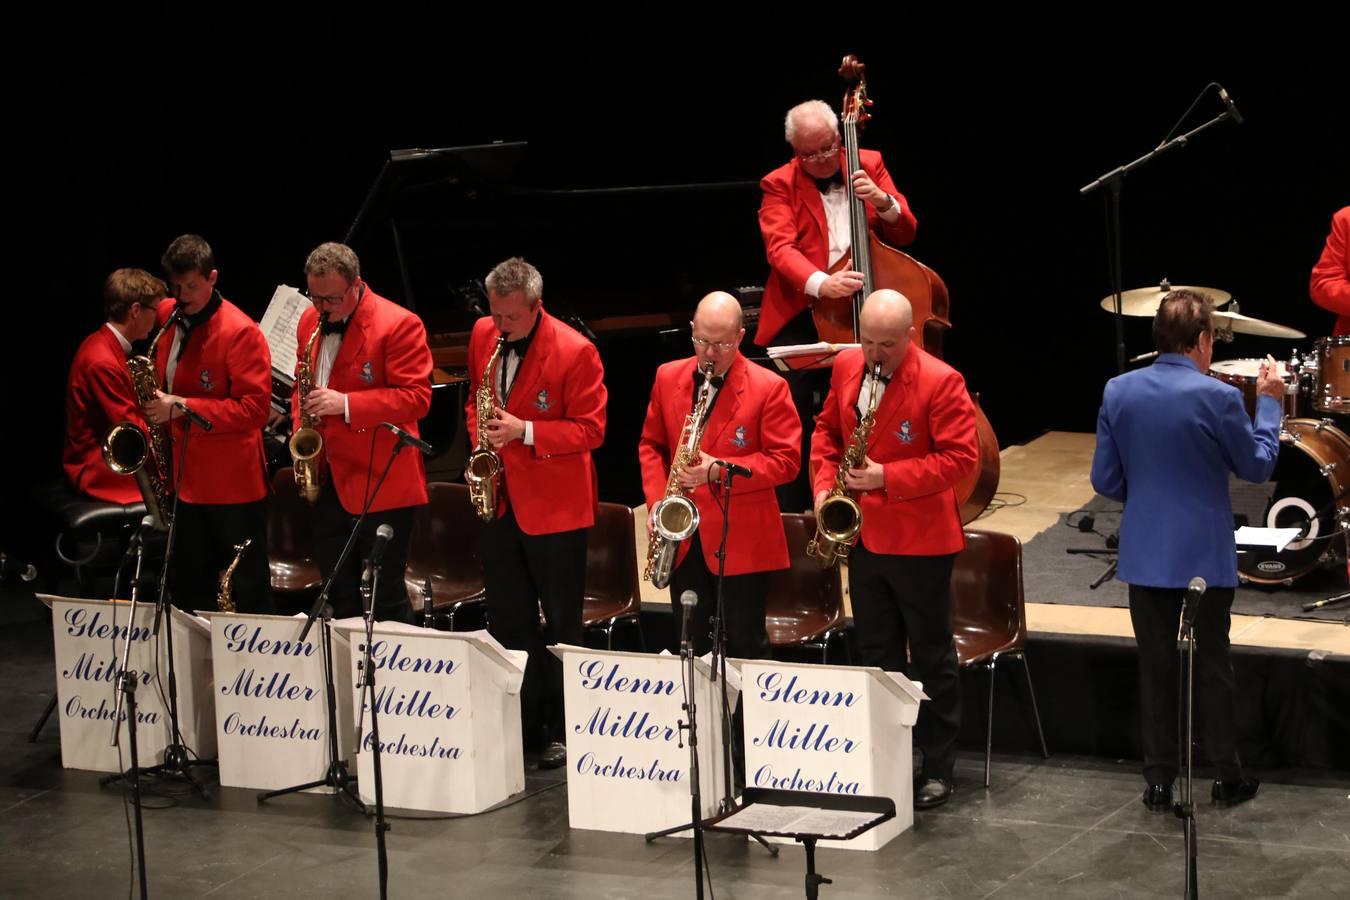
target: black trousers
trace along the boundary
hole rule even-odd
[[[796,479],[777,487],[776,494],[781,509],[786,512],[801,512],[811,510],[814,502],[809,470],[811,436],[814,428],[814,418],[821,410],[830,385],[831,369],[826,368],[789,372],[785,374],[792,400],[802,424],[801,467]],[[788,322],[772,341],[774,345],[807,344],[820,340],[809,307]]]
[[[529,655],[521,696],[523,734],[527,747],[538,741],[564,741],[564,716],[561,662],[546,649],[550,643],[583,644],[582,615],[589,528],[539,535],[528,535],[521,530],[509,506],[504,516],[482,526],[483,569],[490,634],[509,649],[526,651]]]
[[[770,657],[770,647],[765,624],[766,594],[768,573],[760,572],[725,577],[723,594],[728,657],[734,658],[760,659]],[[692,590],[698,598],[690,624],[692,642],[696,653],[701,656],[712,649],[712,620],[716,613],[717,587],[717,573],[708,569],[701,545],[703,532],[700,528],[688,541],[690,547],[686,557],[672,573],[669,587],[672,607],[678,617],[681,613],[680,596],[687,590]],[[708,539],[720,543],[720,535],[709,535]]]
[[[415,507],[402,507],[368,514],[362,525],[354,547],[335,578],[329,594],[329,601],[336,618],[359,616],[363,611],[360,584],[364,561],[370,553],[379,527],[388,523],[394,532],[382,556],[377,592],[374,598],[375,618],[380,621],[412,622],[412,612],[404,579]],[[348,513],[342,506],[331,481],[323,486],[311,516],[311,543],[318,561],[322,578],[327,579],[334,569],[358,516]]]
[[[1140,713],[1145,779],[1152,785],[1171,785],[1178,773],[1179,713],[1179,677],[1181,662],[1178,640],[1180,618],[1185,592],[1181,589],[1162,589],[1129,585],[1129,606],[1138,649],[1139,667]],[[1195,697],[1196,715],[1206,754],[1221,780],[1233,780],[1241,777],[1241,764],[1236,750],[1234,718],[1234,679],[1229,642],[1230,610],[1234,595],[1233,588],[1210,588],[1203,597],[1195,620]]]
[[[253,502],[236,504],[197,504],[179,500],[175,522],[174,546],[170,574],[174,604],[184,610],[202,609],[215,610],[221,574],[234,559],[236,545],[251,540],[232,576],[232,598],[237,612],[271,614],[277,611],[271,589],[268,555],[268,498]]]
[[[952,779],[961,714],[959,668],[953,635],[949,590],[955,555],[906,556],[871,553],[859,542],[850,553],[848,578],[861,664],[902,673],[921,684],[931,700],[921,704],[914,737],[924,757],[921,777]]]

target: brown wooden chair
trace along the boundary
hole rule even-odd
[[[1043,757],[1049,757],[1025,653],[1027,634],[1024,597],[1021,542],[1013,535],[969,529],[965,533],[967,547],[956,559],[951,581],[951,599],[955,640],[959,662],[962,667],[982,667],[990,673],[986,726],[985,787],[990,785],[995,672],[999,660],[1007,656],[1021,660],[1031,701],[1031,707]]]
[[[429,579],[431,584],[433,614],[450,630],[454,630],[457,616],[471,606],[479,606],[485,603],[482,575],[481,544],[481,526],[470,500],[467,484],[432,482],[428,484],[428,504],[417,509],[413,518],[405,580],[416,618],[420,621],[424,583]]]
[[[310,548],[309,529],[310,506],[300,495],[290,466],[277,470],[272,479],[273,494],[269,510],[268,543],[270,578],[273,591],[279,594],[313,598],[323,583],[318,563]],[[331,484],[324,488],[332,491]]]
[[[788,545],[790,568],[769,573],[766,600],[766,626],[771,646],[775,648],[808,648],[821,650],[821,662],[827,662],[831,640],[845,637],[845,619],[840,571],[837,566],[824,571],[817,560],[806,555],[806,547],[816,531],[815,515],[810,513],[784,513],[782,517]],[[846,639],[843,643],[848,660],[848,647]]]
[[[617,625],[628,623],[636,626],[640,648],[646,649],[640,619],[640,596],[636,555],[635,523],[632,509],[622,504],[600,503],[595,524],[588,537],[583,613],[583,625],[587,630],[605,633],[606,649],[613,649],[613,635]]]

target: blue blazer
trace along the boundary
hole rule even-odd
[[[1279,455],[1280,404],[1271,397],[1259,396],[1255,424],[1247,415],[1239,389],[1201,372],[1188,356],[1163,353],[1151,366],[1113,378],[1107,383],[1099,416],[1091,482],[1098,493],[1125,503],[1120,535],[1118,578],[1129,584],[1159,588],[1184,588],[1193,576],[1201,576],[1210,587],[1237,587],[1237,562],[1228,473],[1256,484],[1268,480]]]

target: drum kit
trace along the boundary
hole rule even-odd
[[[1350,508],[1343,508],[1340,501],[1350,490],[1350,335],[1315,339],[1311,352],[1292,351],[1287,361],[1276,363],[1285,385],[1279,457],[1270,481],[1261,486],[1243,486],[1234,479],[1233,506],[1239,523],[1271,528],[1300,528],[1300,536],[1277,553],[1273,548],[1247,547],[1239,556],[1239,575],[1243,582],[1288,586],[1303,576],[1343,561],[1346,540],[1331,540],[1350,533]],[[1228,292],[1211,288],[1190,287],[1210,299],[1215,308],[1216,340],[1230,342],[1235,333],[1291,340],[1306,340],[1305,333],[1279,324],[1242,315]],[[1263,359],[1244,358],[1213,362],[1208,374],[1241,390],[1249,414],[1255,416],[1257,376]],[[1125,291],[1120,298],[1122,315],[1152,318],[1166,294],[1182,288],[1163,282],[1157,287]],[[1115,309],[1115,295],[1102,299],[1101,306],[1112,313]]]

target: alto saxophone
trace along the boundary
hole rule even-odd
[[[235,545],[235,556],[223,574],[220,580],[217,598],[217,608],[219,612],[233,613],[237,611],[232,598],[232,580],[234,572],[244,553],[251,543],[251,538],[246,538],[242,543]]]
[[[324,443],[322,435],[318,430],[319,418],[304,412],[304,405],[313,387],[312,357],[315,345],[327,320],[327,313],[321,314],[313,332],[309,338],[299,359],[296,375],[296,385],[300,409],[299,426],[289,440],[288,446],[292,461],[294,479],[303,498],[312,503],[316,501],[320,492],[320,457]]]
[[[487,362],[475,394],[475,402],[477,425],[477,445],[466,462],[464,478],[470,489],[470,499],[479,518],[485,522],[491,522],[496,516],[500,474],[503,467],[501,456],[490,446],[486,434],[488,422],[494,418],[497,402],[493,383],[495,366],[506,340],[503,334],[498,339]]]
[[[161,531],[167,530],[172,520],[169,441],[168,425],[148,423],[148,431],[128,420],[115,425],[104,438],[102,452],[105,462],[114,473],[134,475],[153,527]],[[181,319],[181,311],[176,308],[164,325],[155,335],[144,354],[130,357],[127,362],[137,403],[142,407],[153,401],[160,386],[155,363],[156,348],[162,336]]]
[[[867,445],[874,423],[879,393],[876,389],[880,377],[881,363],[873,365],[871,373],[873,381],[867,410],[855,428],[839,464],[833,489],[822,502],[817,518],[817,533],[808,544],[806,550],[807,555],[818,559],[823,568],[829,568],[839,561],[847,558],[850,550],[856,543],[862,527],[862,509],[846,487],[846,474],[852,469],[861,467],[865,461]]]
[[[693,535],[699,526],[700,514],[696,505],[686,494],[680,480],[683,471],[698,454],[705,427],[713,380],[711,362],[701,369],[702,379],[694,408],[686,417],[673,455],[665,495],[652,507],[650,518],[652,522],[644,578],[658,588],[665,588],[669,584],[679,544]]]

